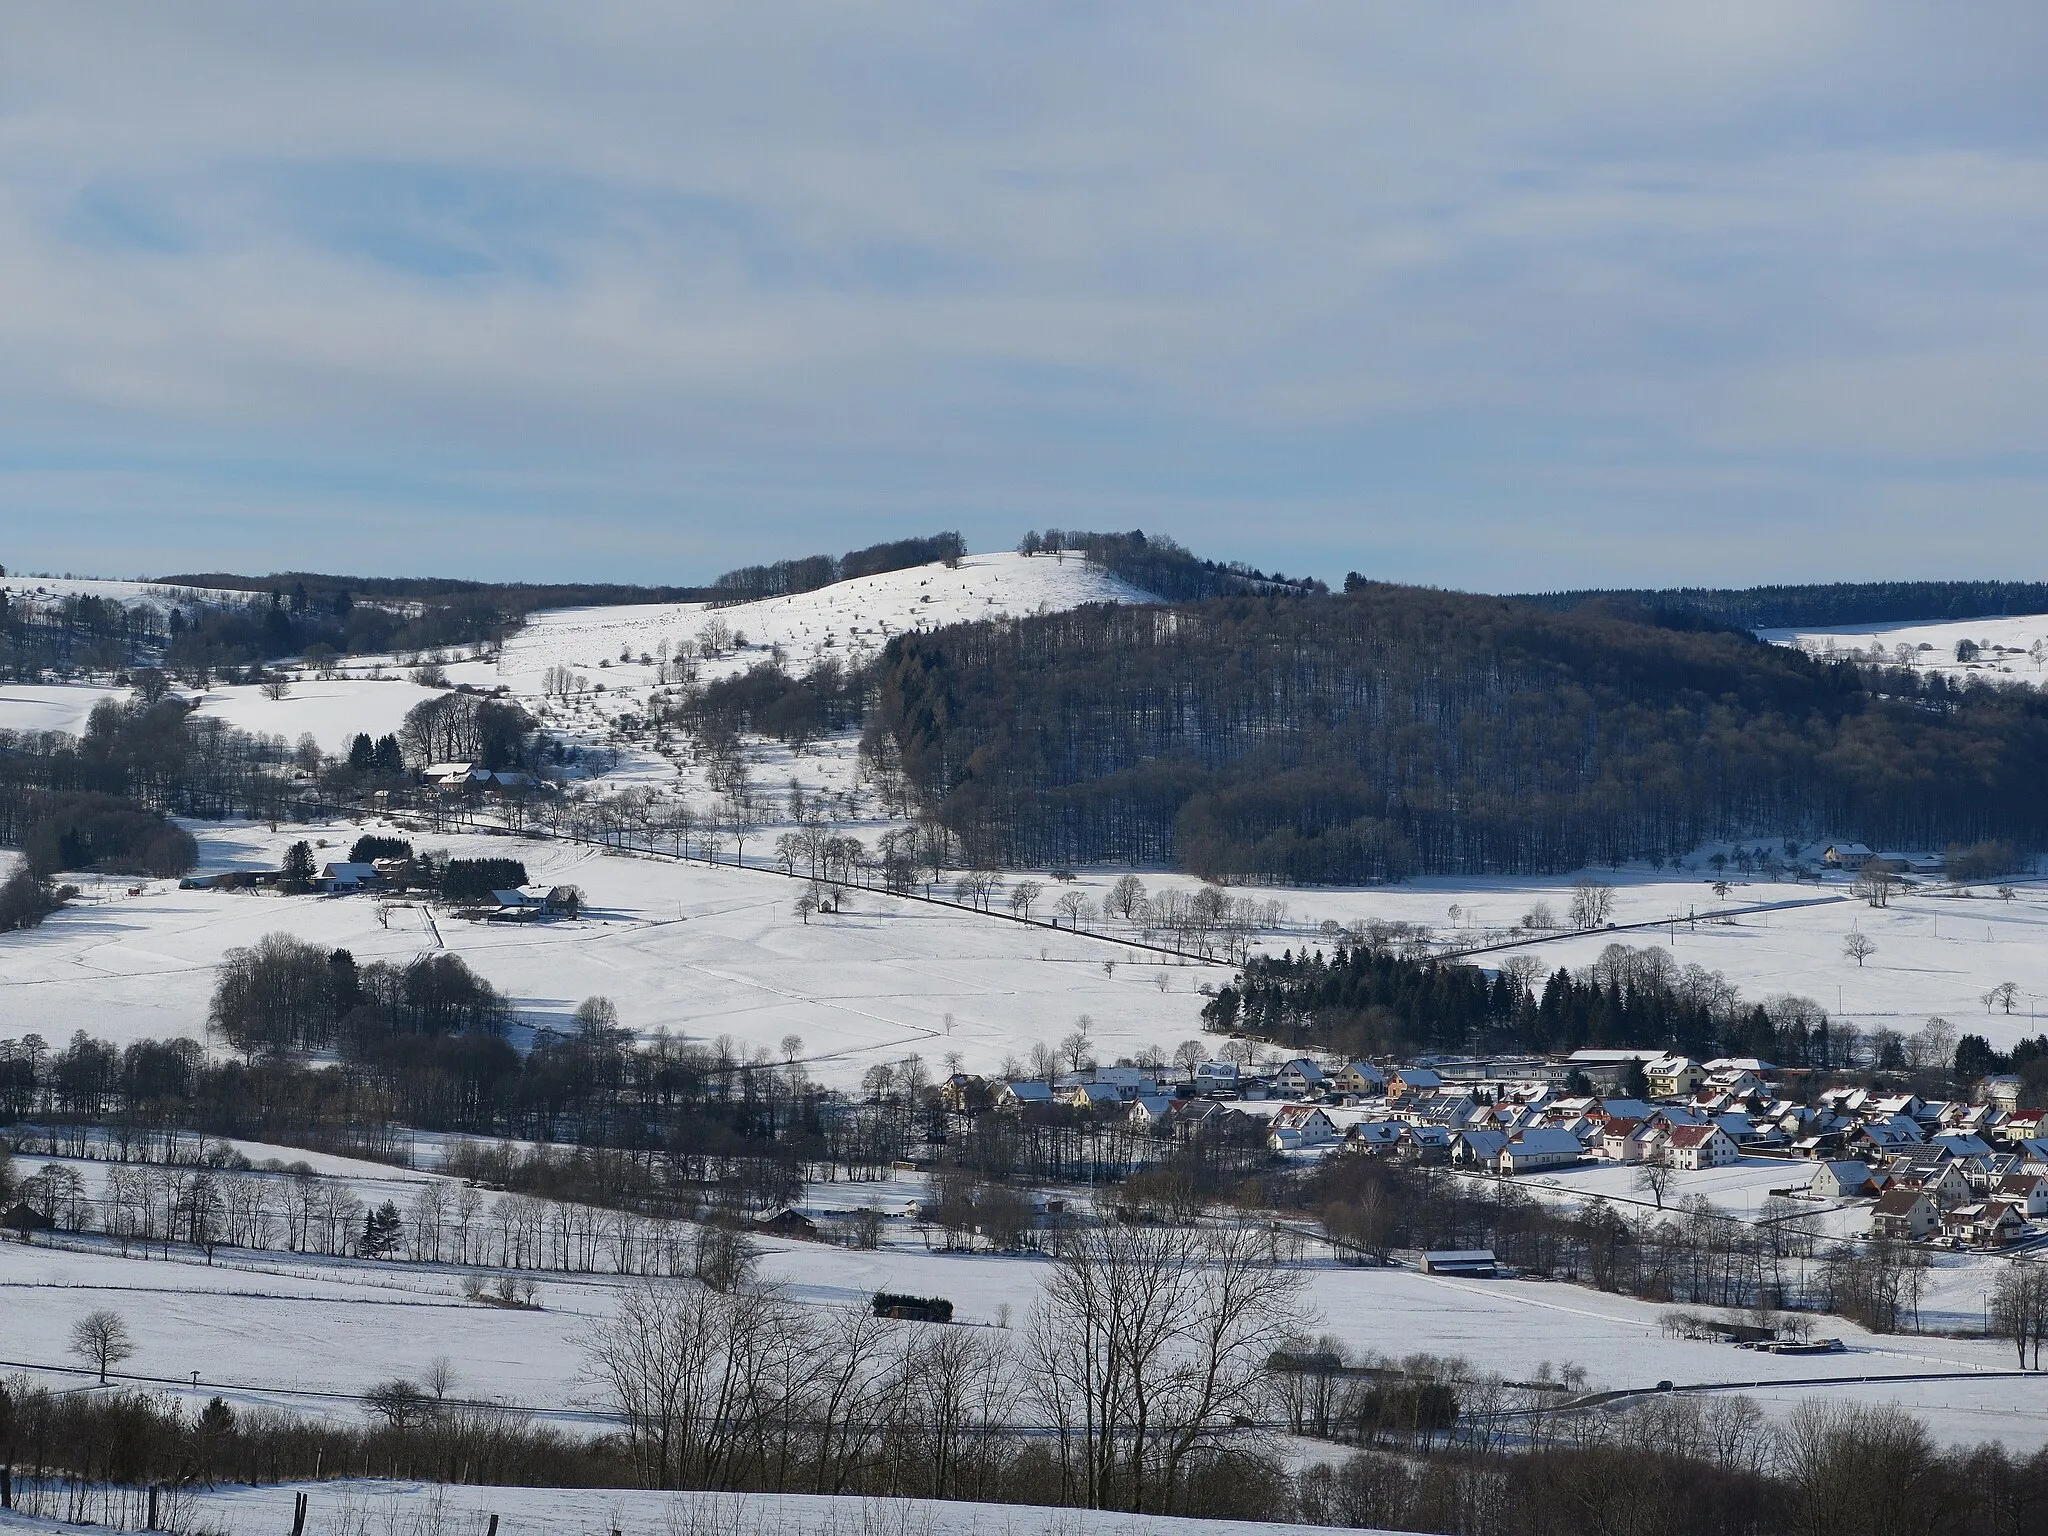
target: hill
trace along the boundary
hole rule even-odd
[[[974,858],[994,865],[1169,861],[1212,878],[1345,883],[1427,873],[1535,872],[1677,855],[1706,841],[1748,835],[1851,835],[1875,844],[1928,846],[1998,837],[2039,848],[2048,824],[2035,787],[2048,763],[2048,702],[2031,689],[1957,688],[1945,677],[1819,659],[1726,630],[1683,631],[1591,608],[1564,614],[1525,602],[1363,583],[1344,596],[1231,597],[1161,609],[1101,608],[896,637],[885,652],[867,746],[895,756]]]

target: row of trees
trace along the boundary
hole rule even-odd
[[[1958,1040],[1953,1029],[1938,1019],[1911,1040],[1892,1031],[1864,1032],[1833,1018],[1814,1000],[1790,994],[1749,1001],[1720,973],[1676,962],[1664,947],[1610,944],[1590,966],[1544,974],[1539,960],[1522,953],[1491,973],[1463,960],[1437,958],[1389,933],[1340,934],[1332,953],[1308,949],[1246,959],[1239,977],[1203,1005],[1204,1027],[1212,1032],[1243,1033],[1290,1047],[1386,1058],[1426,1050],[1495,1050],[1559,1054],[1586,1047],[1652,1047],[1696,1055],[1737,1054],[1768,1060],[1782,1066],[1833,1071],[1872,1064],[1884,1070],[1922,1068],[1945,1075],[1952,1063],[1963,1082],[1971,1082],[2001,1061],[1977,1036]]]

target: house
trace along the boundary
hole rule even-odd
[[[1737,1146],[1717,1124],[1675,1126],[1670,1129],[1663,1148],[1664,1160],[1671,1166],[1688,1172],[1730,1165],[1740,1160]]]
[[[949,1076],[939,1087],[941,1101],[945,1108],[954,1113],[969,1113],[986,1107],[989,1101],[989,1084],[977,1074],[956,1073]]]
[[[756,1231],[771,1235],[802,1239],[816,1239],[818,1235],[817,1227],[809,1217],[791,1207],[784,1206],[760,1213],[753,1218],[752,1225]]]
[[[1996,1198],[2015,1207],[2026,1220],[2031,1221],[2048,1215],[2048,1180],[2032,1174],[2017,1173],[2007,1175],[2000,1180],[1994,1192]]]
[[[1334,1125],[1318,1106],[1292,1104],[1284,1107],[1272,1118],[1267,1143],[1274,1151],[1302,1151],[1327,1146],[1339,1139]]]
[[[1402,1126],[1398,1149],[1403,1156],[1423,1164],[1439,1164],[1448,1162],[1451,1154],[1453,1133],[1446,1127],[1426,1124]]]
[[[1606,1122],[1599,1146],[1600,1155],[1609,1161],[1624,1164],[1635,1164],[1642,1162],[1645,1151],[1645,1126],[1643,1120],[1611,1116]]]
[[[1147,1131],[1155,1131],[1166,1126],[1171,1119],[1175,1102],[1171,1097],[1160,1095],[1141,1095],[1130,1103],[1129,1121],[1134,1127]]]
[[[1328,1085],[1327,1077],[1316,1063],[1305,1058],[1297,1058],[1283,1065],[1274,1076],[1274,1083],[1291,1097],[1304,1097],[1322,1093]]]
[[[1807,1186],[1809,1194],[1814,1198],[1835,1199],[1858,1197],[1872,1191],[1873,1173],[1869,1165],[1857,1160],[1826,1160],[1819,1162]]]
[[[1427,1068],[1409,1067],[1396,1069],[1387,1076],[1387,1090],[1390,1097],[1423,1096],[1435,1093],[1443,1087],[1443,1080],[1439,1074]]]
[[[1053,1102],[1053,1091],[1050,1085],[1042,1081],[997,1082],[991,1090],[990,1098],[997,1108],[1018,1108],[1028,1105],[1045,1105]]]
[[[1477,1102],[1466,1096],[1450,1093],[1435,1093],[1416,1101],[1405,1113],[1411,1123],[1441,1125],[1456,1130],[1481,1118],[1483,1111]]]
[[[1497,1163],[1499,1173],[1513,1175],[1572,1165],[1579,1161],[1584,1149],[1578,1137],[1568,1130],[1555,1127],[1541,1127],[1525,1131],[1508,1144],[1499,1155]]]
[[[2025,1223],[2011,1205],[1999,1199],[1970,1203],[1953,1208],[1940,1217],[1944,1237],[1978,1246],[1995,1246],[2012,1241],[2024,1233]]]
[[[1897,1155],[1918,1149],[1924,1144],[1917,1128],[1900,1118],[1870,1121],[1858,1127],[1845,1138],[1846,1145],[1884,1156]]]
[[[1468,1129],[1454,1134],[1452,1145],[1451,1160],[1454,1166],[1489,1171],[1496,1169],[1500,1155],[1510,1143],[1510,1134],[1504,1131],[1489,1129]]]
[[[1372,1096],[1383,1094],[1387,1087],[1387,1076],[1370,1062],[1361,1060],[1349,1062],[1336,1076],[1336,1086],[1348,1093]]]
[[[1195,1069],[1195,1084],[1197,1092],[1205,1095],[1222,1092],[1236,1093],[1240,1082],[1240,1069],[1238,1063],[1214,1060],[1200,1063]]]
[[[1895,1188],[1882,1195],[1873,1209],[1871,1232],[1872,1237],[1918,1240],[1931,1234],[1940,1223],[1935,1204],[1920,1190],[1909,1188]]]
[[[1964,1171],[1954,1159],[1937,1148],[1893,1159],[1885,1171],[1891,1186],[1922,1190],[1940,1208],[1970,1201],[1974,1195]]]
[[[1663,1056],[1647,1064],[1643,1070],[1650,1095],[1654,1098],[1690,1098],[1706,1080],[1706,1070],[1698,1063],[1681,1056]]]
[[[1361,1121],[1349,1127],[1345,1134],[1346,1150],[1371,1154],[1378,1154],[1396,1150],[1400,1145],[1405,1126],[1399,1122],[1381,1120],[1377,1121]]]
[[[1123,1093],[1113,1084],[1092,1081],[1063,1083],[1052,1091],[1056,1102],[1077,1108],[1119,1108],[1127,1102]]]
[[[1823,852],[1823,862],[1831,868],[1838,868],[1852,871],[1859,870],[1873,857],[1873,851],[1864,844],[1852,842],[1829,845]]]
[[[2012,1074],[1998,1074],[1986,1077],[1980,1086],[1981,1095],[1987,1103],[2009,1112],[2016,1108],[2018,1098],[2023,1086],[2020,1078]]]
[[[316,878],[316,889],[328,894],[345,894],[382,883],[382,876],[372,863],[363,862],[331,861],[323,865]]]

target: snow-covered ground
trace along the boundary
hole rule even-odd
[[[51,1380],[77,1365],[63,1346],[70,1324],[96,1306],[121,1312],[140,1346],[124,1371],[160,1389],[201,1401],[217,1393],[238,1406],[272,1404],[315,1414],[353,1415],[368,1384],[396,1375],[417,1376],[437,1354],[455,1361],[458,1395],[520,1404],[571,1430],[604,1424],[581,1361],[585,1330],[616,1305],[617,1276],[538,1272],[540,1309],[505,1309],[463,1301],[453,1268],[222,1250],[212,1269],[191,1253],[121,1258],[97,1241],[90,1252],[0,1244],[0,1303],[9,1323],[0,1369],[26,1368]],[[2009,1367],[2009,1351],[1992,1341],[1925,1336],[1874,1336],[1832,1317],[1819,1330],[1845,1340],[1844,1354],[1784,1358],[1663,1335],[1663,1307],[1560,1282],[1434,1278],[1406,1268],[1359,1269],[1311,1256],[1300,1264],[1316,1332],[1333,1332],[1355,1351],[1463,1356],[1479,1370],[1527,1380],[1546,1366],[1581,1365],[1597,1388],[1648,1388],[1663,1380],[1704,1388],[1780,1382],[1774,1401],[1834,1388],[1791,1384],[1864,1382],[1927,1417],[1945,1441],[2000,1437],[2028,1449],[2048,1438],[2048,1377],[1970,1380]],[[945,1296],[956,1305],[956,1326],[1021,1327],[1049,1266],[1044,1259],[928,1250],[914,1224],[898,1219],[875,1252],[765,1238],[764,1276],[812,1308],[863,1308],[876,1290]],[[1994,1275],[1991,1262],[1944,1254],[1929,1289],[1978,1306]],[[2002,1417],[1986,1422],[1970,1405],[1998,1402]]]
[[[1039,1040],[1054,1044],[1085,1016],[1105,1060],[1154,1044],[1165,1051],[1200,1033],[1198,984],[1226,980],[1222,966],[1172,964],[1096,938],[867,891],[853,891],[842,913],[802,920],[792,907],[801,886],[770,872],[611,855],[567,842],[413,833],[414,843],[464,857],[520,857],[533,880],[582,886],[589,906],[581,921],[512,926],[471,923],[401,905],[382,927],[374,899],[181,891],[172,880],[90,885],[82,902],[0,942],[0,1018],[9,1037],[33,1031],[60,1042],[79,1029],[118,1041],[203,1035],[215,964],[226,951],[280,930],[372,960],[403,961],[438,947],[456,953],[510,996],[524,1026],[563,1026],[584,996],[611,996],[628,1028],[707,1040],[729,1035],[741,1049],[783,1055],[782,1040],[794,1034],[815,1077],[850,1087],[870,1065],[918,1052],[933,1072],[954,1051],[971,1070],[992,1072]],[[320,859],[344,858],[357,827],[265,829],[256,823],[196,824],[204,870],[273,866],[295,837],[326,838]]]
[[[368,1532],[433,1536],[484,1536],[495,1514],[499,1536],[839,1536],[1179,1536],[1262,1536],[1323,1528],[968,1502],[801,1495],[658,1493],[632,1489],[491,1488],[352,1480],[339,1482],[212,1490],[181,1507],[205,1528],[230,1536],[266,1536],[291,1528],[296,1494],[308,1494],[307,1536],[362,1536]],[[59,1531],[75,1527],[0,1514],[0,1531]]]
[[[2026,615],[1932,623],[1888,623],[1820,629],[1768,629],[1758,631],[1759,637],[1772,643],[1796,646],[1820,657],[1866,658],[1892,665],[1908,665],[1924,673],[1943,673],[1956,680],[1978,677],[2041,684],[2048,676],[2048,615]],[[1955,648],[1963,639],[1977,643],[1981,653],[1974,661],[1958,662]]]
[[[1122,942],[1140,931],[1098,914],[1080,935],[1039,925],[857,890],[843,913],[803,922],[792,908],[799,887],[770,871],[612,855],[563,841],[405,832],[416,844],[464,856],[518,856],[534,879],[583,886],[593,911],[583,922],[516,927],[429,920],[423,907],[397,907],[383,928],[374,900],[178,891],[170,881],[84,880],[85,898],[35,930],[0,939],[0,1032],[65,1040],[77,1028],[117,1040],[202,1034],[215,965],[225,951],[280,929],[372,959],[402,960],[439,945],[458,953],[511,997],[525,1025],[560,1024],[586,994],[612,996],[630,1028],[734,1041],[781,1055],[784,1036],[797,1035],[816,1075],[850,1085],[872,1064],[916,1051],[933,1067],[954,1051],[970,1070],[991,1072],[1038,1041],[1057,1042],[1086,1014],[1103,1060],[1199,1036],[1200,987],[1227,983],[1227,966],[1172,963]],[[1663,946],[1676,962],[1722,971],[1751,999],[1798,992],[1860,1027],[1916,1032],[1935,1014],[2002,1047],[2048,1028],[2048,886],[2022,881],[2009,902],[1984,887],[1966,898],[1919,886],[1873,910],[1843,885],[1736,880],[1724,902],[1697,876],[1640,870],[1600,873],[1614,885],[1614,922],[1659,926],[1566,936],[1474,956],[1489,967],[1526,951],[1548,968],[1590,964],[1609,943]],[[1252,891],[1257,900],[1285,903],[1282,925],[1259,936],[1265,952],[1321,944],[1320,921],[1425,923],[1451,945],[1478,943],[1543,901],[1562,914],[1570,900],[1570,879],[1419,880],[1395,887]],[[394,830],[370,820],[272,832],[254,823],[194,823],[203,871],[274,866],[292,839],[326,840],[319,858],[341,858],[359,830]],[[1981,997],[2007,979],[2020,988],[2013,1012],[1986,1009]],[[1098,907],[1117,871],[1088,871],[1077,883]],[[1852,926],[1878,946],[1860,967],[1841,948]],[[1197,882],[1155,870],[1142,876],[1153,891]],[[1721,908],[1816,901],[1723,919]]]

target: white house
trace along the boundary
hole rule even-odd
[[[1502,1150],[1498,1158],[1499,1172],[1512,1175],[1571,1165],[1579,1161],[1584,1150],[1577,1136],[1566,1130],[1555,1127],[1540,1127],[1524,1131]]]
[[[1729,1165],[1739,1161],[1740,1154],[1735,1144],[1719,1126],[1711,1123],[1706,1125],[1680,1125],[1671,1128],[1664,1144],[1664,1158],[1670,1165],[1681,1170],[1692,1171]]]
[[[1170,1097],[1162,1095],[1141,1095],[1130,1103],[1129,1119],[1133,1126],[1147,1130],[1154,1130],[1166,1124],[1170,1119],[1175,1101]]]
[[[1301,1151],[1327,1146],[1338,1140],[1336,1127],[1318,1106],[1293,1104],[1282,1107],[1270,1122],[1268,1145],[1275,1151]]]
[[[2048,1181],[2035,1174],[2009,1174],[2000,1180],[1995,1192],[1997,1198],[2013,1205],[2029,1222],[2048,1215]]]
[[[1866,1164],[1856,1160],[1828,1160],[1818,1163],[1808,1186],[1809,1193],[1817,1198],[1836,1199],[1861,1196],[1871,1191],[1873,1170]]]
[[[1328,1085],[1326,1076],[1316,1063],[1305,1058],[1297,1058],[1286,1063],[1275,1075],[1274,1082],[1290,1096],[1300,1097],[1322,1093]]]

